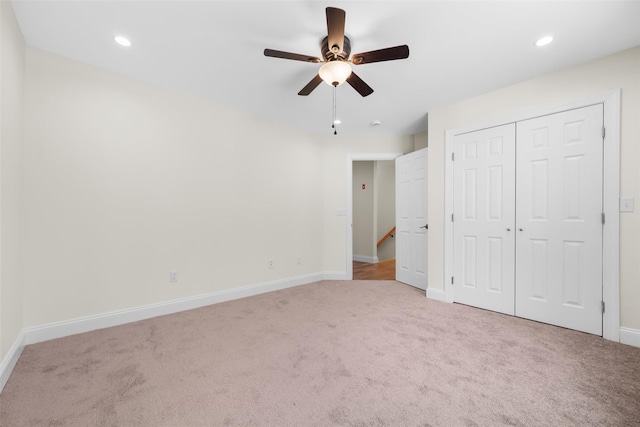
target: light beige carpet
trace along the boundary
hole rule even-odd
[[[423,292],[394,281],[325,281],[172,315],[27,346],[0,397],[0,425],[5,426],[328,426],[499,426],[625,426],[640,425],[640,349],[608,341],[595,336],[463,306],[426,300]]]

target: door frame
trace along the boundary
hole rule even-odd
[[[346,280],[353,280],[353,161],[375,161],[394,160],[405,153],[394,153],[351,153],[347,154],[346,167],[346,203],[347,211],[346,238]]]
[[[453,276],[453,225],[451,218],[453,211],[453,176],[454,170],[452,158],[454,136],[461,134],[530,119],[597,104],[604,104],[604,124],[606,131],[604,147],[603,190],[603,207],[605,218],[603,229],[603,300],[606,308],[603,314],[603,338],[614,341],[620,341],[620,290],[619,286],[620,266],[619,244],[620,236],[620,216],[619,209],[620,187],[620,112],[621,90],[617,89],[561,105],[533,109],[499,119],[495,119],[478,124],[445,130],[445,210],[444,239],[444,297],[446,302],[453,303],[453,286],[450,281]]]

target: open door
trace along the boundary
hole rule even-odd
[[[427,153],[429,149],[425,148],[396,158],[396,280],[424,290],[427,290],[427,238],[428,234],[427,213]]]

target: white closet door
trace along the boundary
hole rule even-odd
[[[516,315],[526,318],[595,334],[602,335],[602,207],[603,145],[602,133],[603,119],[603,105],[596,105],[517,123],[517,178],[516,225],[517,229],[516,266]]]
[[[456,136],[454,143],[454,301],[508,314],[514,315],[514,293],[515,183],[515,124],[502,126]]]
[[[396,280],[424,290],[427,289],[427,172],[428,147],[396,158],[395,164],[396,172]]]

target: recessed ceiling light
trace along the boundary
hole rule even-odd
[[[114,38],[115,42],[122,46],[126,47],[130,47],[131,45],[131,41],[127,38],[123,36],[115,36]]]
[[[550,44],[553,40],[553,36],[549,35],[542,37],[536,41],[535,46],[540,47],[546,46],[546,45]]]

